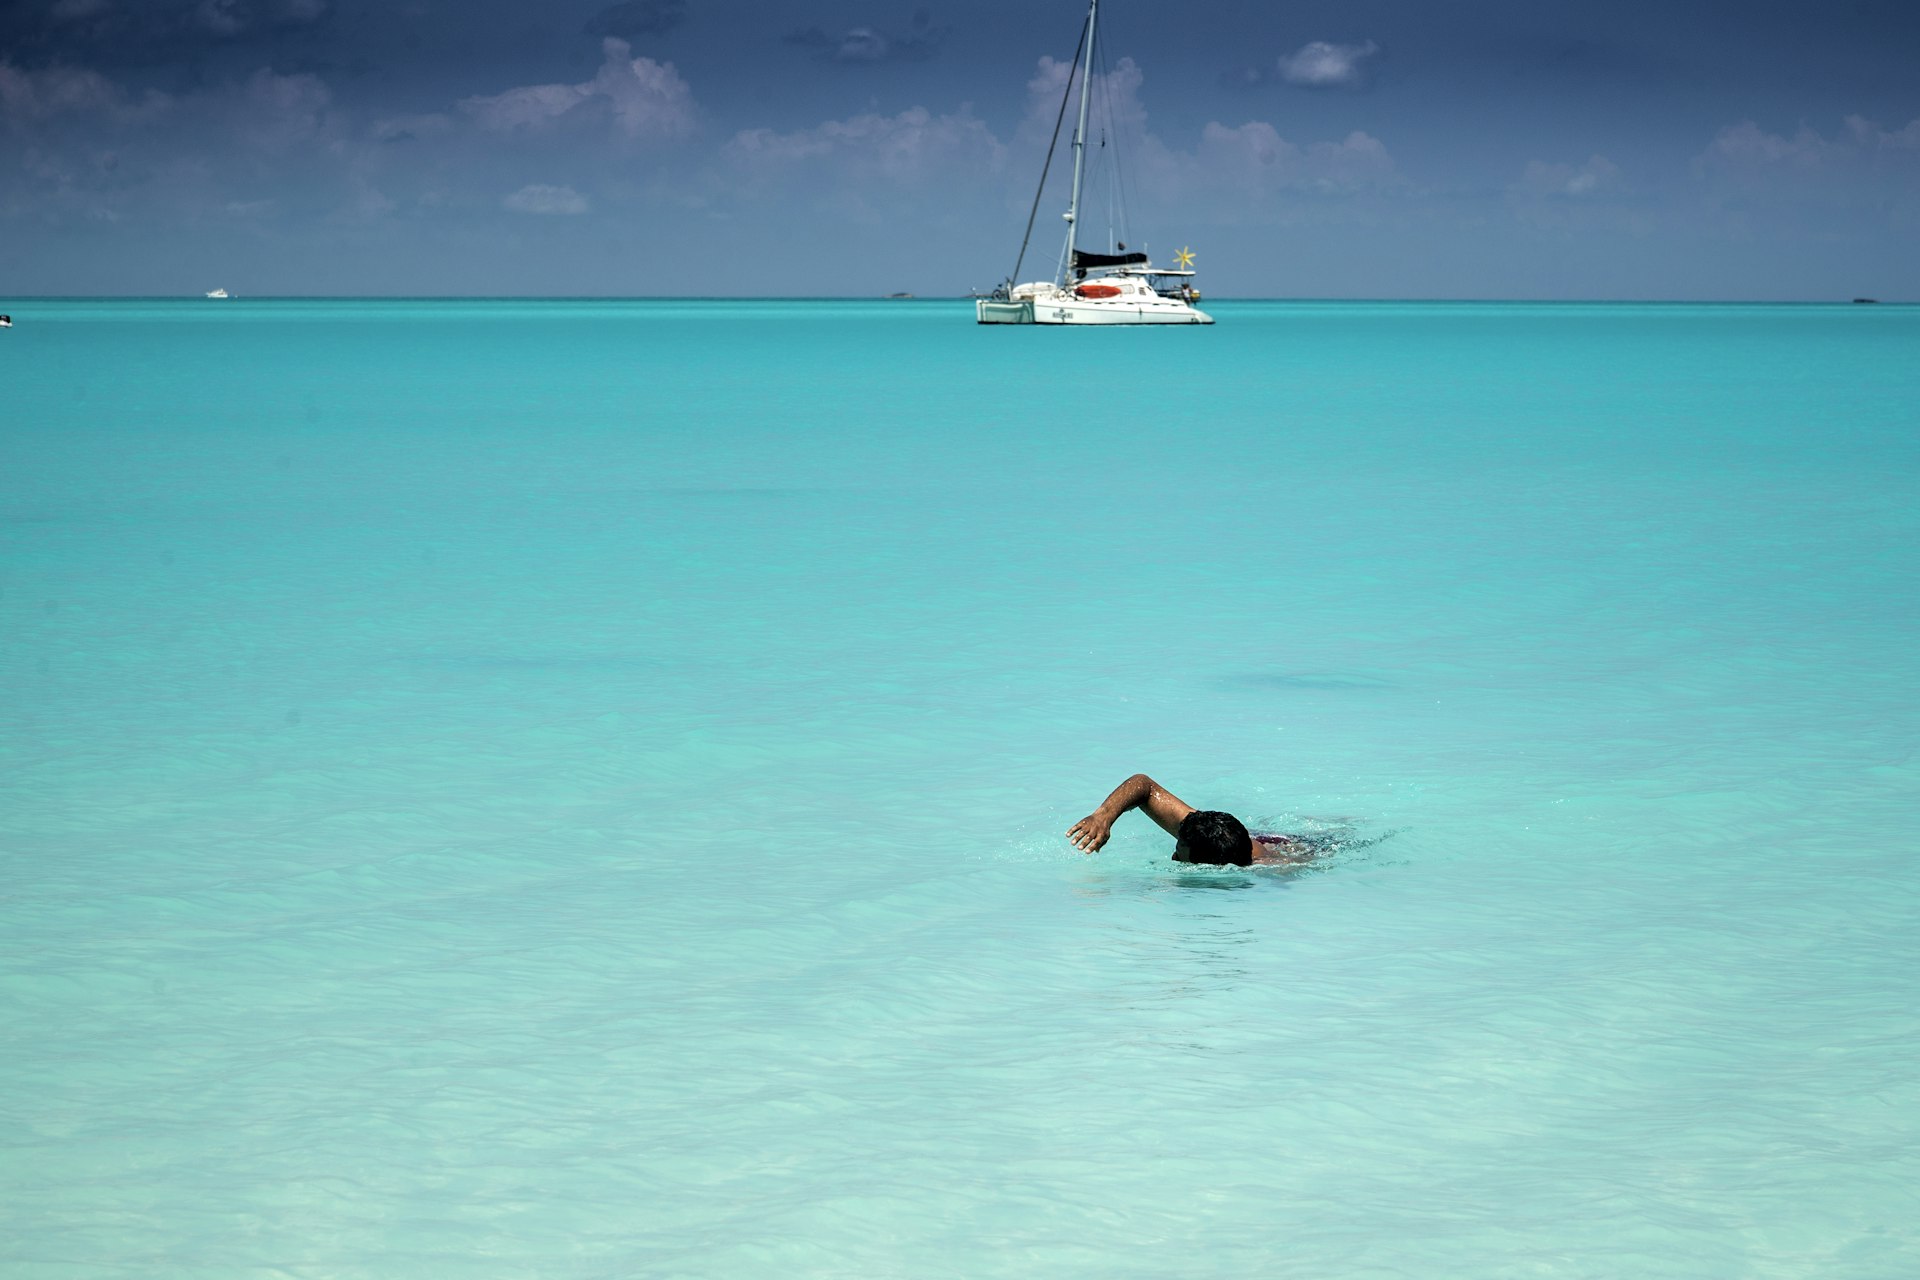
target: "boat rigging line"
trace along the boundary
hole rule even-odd
[[[1048,172],[1055,151],[1064,114],[1073,89],[1075,71],[1080,68],[1082,47],[1085,43],[1087,24],[1091,19],[1091,11],[1076,41],[1073,61],[1070,67],[1040,180],[1032,205],[1015,268],[1008,278],[1007,287],[1009,291],[1017,281],[1030,239],[1039,204],[1043,195]]]
[[[1108,16],[1105,23],[1107,38],[1100,40],[1092,51],[1089,63],[1089,75],[1097,65],[1099,82],[1104,88],[1100,104],[1103,121],[1103,133],[1100,157],[1107,171],[1109,218],[1109,252],[1115,252],[1115,246],[1131,238],[1129,211],[1132,203],[1129,190],[1128,171],[1122,160],[1122,147],[1120,143],[1121,119],[1115,100],[1113,72],[1106,53],[1112,41],[1112,17]],[[1115,142],[1111,147],[1106,144],[1109,137]]]

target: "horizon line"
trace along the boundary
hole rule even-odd
[[[892,302],[947,303],[970,302],[987,295],[967,294],[891,295],[875,294],[711,295],[564,294],[247,294],[215,299],[199,294],[17,294],[13,302],[487,302]],[[1859,297],[1822,299],[1637,298],[1396,297],[1236,296],[1206,295],[1208,303],[1368,304],[1481,305],[1795,306],[1914,305],[1912,300]]]

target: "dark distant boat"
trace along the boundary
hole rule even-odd
[[[1873,298],[1857,297],[1852,300],[1854,304],[1858,305],[1863,304],[1877,304],[1878,300]]]
[[[907,300],[914,299],[915,295],[910,292],[897,292],[886,295],[886,299],[891,300]]]

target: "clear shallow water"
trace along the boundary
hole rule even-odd
[[[0,1232],[17,1275],[997,1275],[1904,1276],[1920,1268],[1920,1055],[1916,732],[1920,309],[1220,304],[1210,332],[1022,332],[977,328],[955,303],[240,303],[15,303],[0,362]],[[1352,845],[1308,873],[1185,871],[1137,814],[1090,860],[1059,834],[1136,768],[1194,801],[1291,829],[1350,828]]]

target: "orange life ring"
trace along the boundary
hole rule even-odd
[[[1074,292],[1083,299],[1102,299],[1118,297],[1122,292],[1120,287],[1109,284],[1094,283],[1078,285]]]

